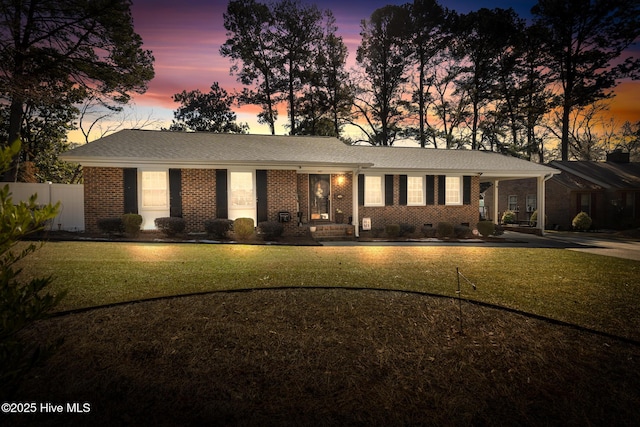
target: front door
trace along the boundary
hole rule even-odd
[[[309,177],[310,190],[309,195],[311,219],[314,220],[330,220],[330,174],[311,174]]]

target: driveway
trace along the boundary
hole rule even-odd
[[[614,238],[610,235],[602,233],[547,232],[544,237],[506,230],[500,241],[489,242],[478,239],[471,239],[467,241],[455,242],[446,242],[434,240],[408,241],[391,241],[359,242],[355,241],[323,242],[322,246],[449,246],[480,246],[487,247],[558,248],[629,259],[640,261],[640,241]]]
[[[582,233],[560,232],[550,232],[545,235],[544,239],[551,240],[566,245],[567,249],[583,252],[587,252],[602,255],[635,260],[640,262],[640,242],[635,240],[615,238],[610,235],[602,233]]]

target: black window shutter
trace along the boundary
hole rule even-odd
[[[257,219],[258,223],[268,221],[268,215],[267,192],[267,170],[256,170],[257,211]]]
[[[182,217],[182,198],[181,175],[181,169],[169,169],[169,185],[170,207],[170,217]]]
[[[216,171],[216,218],[228,218],[228,203],[227,180],[227,169],[220,169]]]
[[[407,175],[400,175],[399,178],[399,205],[403,205],[403,206],[407,205],[408,193],[408,180]]]
[[[435,176],[433,175],[427,175],[426,178],[426,204],[429,205],[434,205],[435,203]]]
[[[394,190],[393,183],[394,179],[393,175],[385,175],[385,205],[388,206],[392,206],[394,202]]]
[[[439,175],[438,178],[438,203],[439,205],[443,205],[445,204],[446,182],[445,184],[446,176],[444,175]]]
[[[124,213],[131,213],[138,214],[137,186],[137,168],[124,168],[123,171],[124,209]]]
[[[463,179],[463,204],[466,205],[470,205],[471,203],[471,185],[472,177],[470,176],[464,176]]]
[[[365,194],[365,190],[364,186],[365,178],[363,174],[359,174],[358,177],[358,203],[360,206],[364,206]]]

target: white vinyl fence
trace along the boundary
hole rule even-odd
[[[13,203],[17,204],[21,201],[28,201],[31,195],[37,194],[37,198],[36,203],[40,205],[53,204],[60,202],[60,206],[58,214],[51,222],[50,226],[51,230],[80,231],[84,231],[84,185],[80,184],[75,184],[71,185],[67,184],[31,183],[9,183],[10,191],[12,194]]]

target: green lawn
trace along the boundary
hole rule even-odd
[[[640,336],[640,262],[556,249],[536,249],[468,247],[313,247],[224,245],[88,242],[51,242],[25,260],[24,271],[27,275],[54,275],[54,290],[68,289],[68,294],[59,308],[63,310],[140,299],[214,290],[300,286],[359,287],[417,291],[454,296],[457,288],[456,267],[478,287],[474,292],[468,284],[463,287],[463,297],[513,308],[638,340]]]

